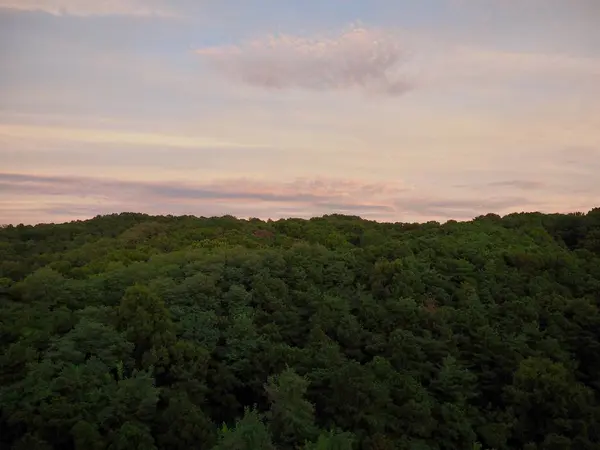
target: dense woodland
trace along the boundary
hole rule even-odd
[[[101,450],[203,449],[406,450],[600,449],[600,208],[585,214],[536,214],[486,215],[465,223],[383,224],[343,215],[272,221],[163,216],[123,213],[58,225],[4,226],[0,230],[0,448]]]

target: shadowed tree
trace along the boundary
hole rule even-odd
[[[123,330],[128,340],[134,343],[135,347],[133,355],[139,368],[147,368],[154,367],[160,373],[169,362],[169,349],[175,342],[173,327],[169,312],[162,300],[145,286],[135,285],[126,290],[118,308],[118,319],[119,329]]]
[[[261,416],[255,409],[246,408],[243,417],[237,421],[233,428],[229,428],[225,425],[221,428],[217,444],[212,450],[277,450],[272,442],[271,436],[267,427],[263,421]]]
[[[270,376],[265,388],[271,406],[267,415],[269,422],[269,427],[272,433],[275,443],[283,449],[292,449],[306,440],[312,440],[317,431],[314,422],[314,407],[305,397],[309,382],[299,375],[293,369],[288,368],[276,376]]]

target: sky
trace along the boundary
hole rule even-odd
[[[0,224],[61,222],[126,211],[154,214],[231,215],[247,218],[309,217],[337,213],[390,222],[466,220],[485,213],[586,211],[600,205],[600,1],[594,0],[146,0],[0,0]]]

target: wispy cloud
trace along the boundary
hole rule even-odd
[[[277,183],[246,179],[236,179],[199,183],[126,181],[122,180],[85,177],[40,175],[13,173],[0,173],[1,193],[47,193],[71,195],[77,194],[94,195],[110,195],[114,194],[147,195],[157,198],[184,200],[212,199],[221,201],[234,200],[250,200],[270,202],[338,202],[346,204],[360,204],[360,194],[365,194],[369,197],[379,199],[392,197],[409,189],[399,183],[366,183],[354,180],[334,179],[299,179],[286,183]]]
[[[538,52],[521,52],[486,49],[472,45],[455,47],[454,52],[448,55],[453,61],[448,61],[448,69],[452,65],[457,75],[476,77],[480,78],[485,77],[495,81],[501,78],[529,75],[584,75],[596,77],[600,76],[600,60],[596,58],[575,56],[562,53]]]
[[[504,213],[537,210],[552,211],[591,207],[586,203],[574,204],[568,196],[541,199],[516,195],[508,191],[478,192],[457,198],[450,192],[420,190],[395,182],[368,182],[360,180],[333,178],[297,179],[287,182],[266,181],[243,178],[192,183],[162,181],[156,182],[15,173],[0,173],[0,212],[3,222],[16,223],[58,222],[76,219],[85,219],[98,214],[127,211],[135,211],[153,214],[188,214],[208,216],[230,214],[240,217],[278,218],[283,217],[309,217],[332,213],[352,214],[376,220],[404,222],[453,219],[464,220],[489,212]]]
[[[495,181],[479,184],[481,185],[463,184],[459,184],[454,186],[460,188],[471,188],[469,189],[485,187],[494,188],[511,188],[522,191],[540,190],[549,186],[545,183],[540,181],[520,179],[510,180]]]
[[[562,149],[557,152],[557,155],[563,163],[578,166],[581,168],[586,168],[594,170],[600,169],[600,138],[596,147],[576,146],[571,146]]]
[[[400,95],[412,87],[402,72],[402,66],[406,56],[403,46],[396,36],[382,30],[354,26],[336,35],[327,35],[308,37],[283,34],[249,41],[237,45],[200,48],[197,53],[215,68],[230,77],[254,86],[267,89],[277,89],[296,88],[319,91],[324,90],[342,90],[359,89],[374,93],[390,95]]]
[[[116,15],[139,16],[170,16],[175,17],[176,13],[165,5],[153,0],[0,0],[0,9],[9,9],[23,11],[40,11],[59,16],[61,15],[82,16],[103,16]]]
[[[58,140],[64,142],[97,143],[114,143],[128,145],[164,146],[184,148],[195,148],[209,146],[215,148],[231,148],[242,147],[246,148],[259,147],[264,148],[268,146],[262,144],[242,143],[216,138],[175,134],[167,134],[147,132],[137,132],[106,129],[97,129],[73,128],[16,124],[0,124],[0,139],[15,139]]]
[[[527,211],[537,210],[540,204],[525,197],[504,196],[478,196],[473,198],[456,199],[448,198],[432,198],[412,199],[409,201],[403,199],[396,202],[396,210],[412,217],[416,216],[422,218],[438,220],[442,219],[468,220],[482,214],[493,212],[502,214],[510,212]]]
[[[384,217],[393,214],[392,200],[408,189],[400,184],[388,183],[375,184],[352,180],[334,179],[297,179],[286,183],[239,179],[225,180],[201,183],[163,182],[137,182],[94,178],[5,173],[0,173],[0,210],[4,211],[3,216],[11,222],[18,222],[30,216],[37,216],[31,221],[52,220],[52,210],[70,211],[70,218],[83,218],[76,212],[80,210],[102,212],[131,210],[162,214],[166,213],[208,215],[232,214],[244,217],[252,216],[277,217],[289,215],[310,216],[333,211],[359,213]]]
[[[596,56],[585,56],[553,50],[528,51],[524,50],[508,50],[475,42],[460,43],[452,40],[444,41],[438,37],[413,41],[414,46],[412,63],[418,67],[418,77],[414,82],[420,87],[458,87],[469,88],[464,92],[472,94],[478,90],[492,88],[514,93],[512,89],[520,85],[528,88],[545,86],[547,91],[549,85],[555,89],[550,98],[556,100],[557,88],[564,90],[568,98],[573,98],[573,94],[584,88],[587,92],[596,86],[600,71],[600,59]]]

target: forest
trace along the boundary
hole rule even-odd
[[[336,214],[311,219],[247,220],[233,217],[155,216],[133,213],[112,214],[63,224],[3,225],[0,230],[0,448],[21,450],[186,449],[229,450],[583,450],[600,449],[600,207],[585,213],[484,215],[467,222],[382,223]]]

